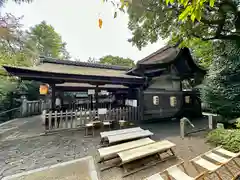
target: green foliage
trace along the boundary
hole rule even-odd
[[[37,49],[39,54],[45,56],[49,57],[65,59],[69,59],[69,54],[66,50],[66,43],[63,42],[61,37],[55,30],[52,26],[48,24],[44,21],[41,22],[41,23],[31,28],[29,33],[30,35],[30,40],[33,42],[35,42],[36,49]]]
[[[220,129],[216,129],[210,132],[207,137],[207,141],[217,146],[222,145],[223,147],[224,148],[233,152],[239,152],[240,150],[240,131],[239,129],[233,130],[222,129],[218,128]]]
[[[210,108],[213,113],[216,113],[222,116],[226,119],[230,119],[240,117],[240,96],[239,98],[240,81],[239,77],[240,77],[240,47],[237,41],[233,41],[227,42],[222,43],[219,49],[223,48],[222,52],[219,57],[215,59],[210,67],[208,74],[205,79],[201,94],[203,102],[209,105]]]
[[[130,21],[128,26],[132,33],[132,37],[129,41],[140,49],[150,43],[154,43],[161,39],[168,39],[173,40],[176,42],[183,42],[187,41],[184,45],[190,45],[192,40],[194,42],[196,38],[205,41],[218,39],[225,40],[232,40],[240,37],[239,33],[240,31],[235,29],[240,29],[240,22],[236,22],[233,17],[237,19],[240,17],[240,15],[238,8],[240,2],[232,1],[228,1],[220,0],[213,8],[206,4],[206,7],[202,10],[204,10],[204,16],[201,17],[201,22],[192,21],[192,20],[188,18],[183,21],[179,21],[179,15],[184,12],[185,6],[179,6],[178,1],[174,1],[170,4],[167,5],[164,0],[147,0],[145,1],[133,0],[133,3],[129,5],[128,12]],[[188,5],[193,3],[189,1]],[[199,48],[194,46],[191,48]],[[184,0],[182,3],[186,2]],[[226,8],[223,10],[221,9]]]
[[[239,130],[240,128],[240,118],[237,118],[236,122],[236,126]]]
[[[190,40],[186,40],[181,43],[180,43],[179,47],[188,47],[191,51],[192,55],[194,59],[197,63],[198,64],[206,69],[209,67],[212,62],[214,58],[218,57],[218,52],[217,52],[215,47],[217,42],[214,43],[213,41],[204,41],[198,38],[193,38]],[[178,42],[177,41],[173,39],[169,42],[169,44],[174,45]]]
[[[116,56],[108,55],[106,56],[105,56],[101,58],[100,57],[99,63],[111,65],[116,65],[120,66],[133,67],[135,65],[133,60],[132,60],[129,58],[124,58]]]
[[[55,32],[52,26],[48,25],[44,22],[32,28],[30,32],[22,31],[22,25],[19,23],[20,19],[15,17],[10,14],[0,18],[6,22],[6,28],[0,28],[0,66],[4,65],[21,66],[33,66],[38,58],[40,52],[45,55],[49,55],[52,57],[57,57],[61,59],[66,58],[70,58],[69,54],[66,50],[66,43],[63,43],[60,36]],[[14,108],[20,106],[20,97],[22,94],[26,95],[28,100],[35,100],[39,98],[39,83],[35,82],[23,81],[21,82],[17,79],[13,77],[9,77],[5,70],[2,68],[0,68],[0,112],[6,110]]]
[[[98,63],[110,65],[124,66],[129,67],[133,67],[135,65],[134,61],[129,58],[124,58],[116,56],[108,55],[103,57],[98,60],[95,58],[89,57],[89,60],[88,58],[87,62],[92,63]]]

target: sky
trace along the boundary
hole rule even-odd
[[[160,40],[156,43],[147,46],[140,51],[126,40],[131,37],[131,31],[127,28],[128,20],[128,15],[123,13],[118,14],[116,19],[113,18],[114,8],[111,3],[102,3],[102,0],[34,0],[34,2],[30,4],[26,4],[18,5],[9,0],[2,12],[8,12],[18,17],[23,16],[22,23],[26,29],[39,23],[44,20],[49,24],[51,24],[67,44],[67,48],[74,60],[76,58],[86,62],[89,57],[93,57],[97,59],[103,56],[108,55],[118,56],[126,58],[130,58],[136,61],[140,60],[145,57],[164,46],[164,41]],[[102,30],[98,26],[98,20],[100,17],[103,21]]]

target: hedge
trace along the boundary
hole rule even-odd
[[[212,131],[207,135],[207,140],[208,142],[217,146],[221,145],[226,149],[233,152],[240,152],[240,129],[230,129],[232,130],[227,129],[223,129],[219,128]]]

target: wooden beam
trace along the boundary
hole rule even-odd
[[[99,96],[98,98],[99,89],[98,85],[96,85],[95,92],[95,108],[98,109],[99,107],[99,102],[98,104]]]
[[[51,84],[52,94],[51,101],[52,99],[52,110],[55,110],[56,106],[55,108],[56,94],[56,89],[55,84]]]

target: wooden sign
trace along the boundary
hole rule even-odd
[[[48,94],[49,87],[47,86],[49,85],[44,84],[46,85],[40,85],[39,91],[41,95],[45,95]]]
[[[89,89],[88,91],[88,95],[94,95],[95,94],[95,90],[93,89]]]
[[[101,115],[103,115],[107,113],[107,109],[105,108],[99,108],[98,110],[98,114]]]

